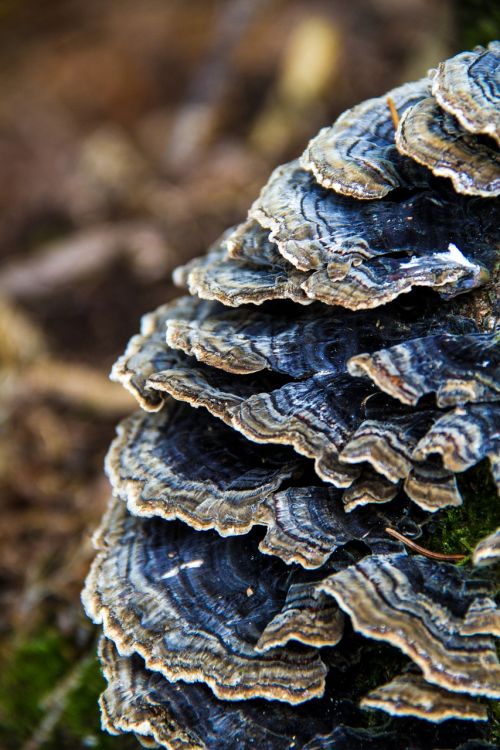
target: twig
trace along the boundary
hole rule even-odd
[[[13,395],[17,395],[17,399],[35,394],[43,396],[51,395],[62,399],[75,407],[83,408],[103,416],[128,414],[133,408],[134,402],[129,393],[122,393],[123,389],[109,380],[107,372],[87,365],[67,362],[46,357],[27,368],[12,389]]]
[[[132,263],[136,273],[146,279],[158,278],[167,274],[171,264],[167,245],[160,227],[151,222],[141,221],[126,221],[114,224],[103,224],[79,231],[64,239],[52,242],[39,248],[35,255],[20,258],[0,266],[0,294],[19,299],[27,299],[47,297],[59,290],[101,271],[115,261],[117,257],[127,257]]]
[[[389,108],[394,127],[396,131],[399,125],[400,118],[398,113],[393,99],[388,96],[386,100]]]
[[[410,549],[431,559],[442,561],[459,562],[464,560],[466,556],[461,554],[447,554],[435,552],[426,549],[417,544],[395,530],[388,527],[384,530],[389,535],[407,545]]]

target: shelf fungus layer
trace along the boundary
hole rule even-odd
[[[332,488],[322,487],[294,487],[273,495],[265,504],[272,510],[267,524],[268,530],[259,547],[262,552],[278,556],[287,563],[298,563],[306,568],[320,568],[336,550],[352,542],[361,542],[374,552],[386,552],[391,550],[391,542],[385,531],[388,525],[395,527],[414,538],[419,536],[421,532],[417,522],[401,512],[397,505],[381,509],[359,508],[350,513],[345,512],[345,493]]]
[[[438,412],[429,410],[403,415],[398,415],[389,420],[366,420],[362,422],[342,451],[340,459],[349,463],[358,464],[366,461],[371,464],[376,471],[386,477],[389,481],[394,482],[407,477],[415,465],[412,455],[419,441],[427,432],[437,417]]]
[[[323,270],[310,274],[302,286],[309,297],[329,305],[337,305],[354,311],[378,308],[420,287],[427,288],[437,292],[446,300],[470,288],[481,285],[488,279],[488,273],[482,265],[469,262],[451,243],[448,249],[445,253],[437,253],[430,257],[395,258],[389,257],[380,257],[351,268],[341,280],[333,280],[328,269]]]
[[[442,333],[444,356],[452,357],[454,348],[465,349],[455,358],[465,357],[466,366],[472,367],[475,355],[487,353],[494,358],[494,336],[478,337],[474,352],[474,335],[470,339],[450,338],[447,353],[446,346],[450,328],[458,333],[477,333],[474,322],[449,311],[445,312],[430,301],[405,299],[373,313],[367,311],[353,312],[316,303],[306,307],[295,307],[285,303],[275,303],[258,309],[248,306],[232,309],[209,302],[201,302],[192,305],[188,314],[171,314],[165,324],[167,344],[206,364],[235,374],[246,375],[266,370],[299,379],[321,372],[340,373],[345,371],[347,359],[359,352],[372,351],[420,336]],[[495,364],[490,364],[484,369],[494,381]]]
[[[142,659],[136,655],[122,657],[110,641],[106,640],[100,645],[100,656],[108,686],[101,698],[101,708],[105,727],[113,733],[134,732],[139,736],[152,737],[160,746],[180,750],[232,750],[237,747],[247,750],[257,747],[267,750],[288,750],[293,742],[299,747],[319,733],[325,733],[332,721],[342,721],[344,712],[346,720],[349,714],[347,709],[335,711],[321,700],[317,710],[292,709],[285,704],[269,704],[257,699],[233,702],[220,702],[204,684],[170,683],[158,674],[147,670]]]
[[[493,565],[500,562],[500,527],[494,531],[494,532],[483,539],[476,545],[473,554],[473,560],[474,564],[481,567],[486,566]]]
[[[310,142],[301,158],[301,166],[312,173],[319,184],[338,193],[360,199],[380,199],[393,189],[414,184],[419,175],[411,161],[398,158],[394,142],[394,123],[390,115],[389,98],[399,117],[410,106],[429,95],[429,80],[423,79],[414,83],[405,84],[390,91],[386,95],[363,102],[342,114],[333,125],[322,129]]]
[[[110,641],[104,640],[100,646],[100,657],[108,686],[100,701],[106,728],[114,733],[132,731],[152,738],[162,746],[179,750],[231,750],[236,747],[247,749],[258,746],[264,750],[289,750],[291,742],[305,743],[317,734],[325,732],[333,720],[345,721],[350,713],[348,707],[335,709],[322,701],[318,701],[318,707],[304,711],[299,707],[293,709],[285,704],[269,704],[257,699],[233,702],[220,702],[203,684],[170,683],[160,675],[147,670],[142,659],[135,655],[129,657],[121,656]]]
[[[458,408],[448,413],[435,422],[432,427],[416,447],[413,454],[418,459],[424,459],[429,455],[435,453],[440,454],[444,466],[451,471],[458,473],[462,472],[476,464],[484,458],[488,457],[493,468],[498,462],[500,453],[500,435],[498,431],[498,426],[500,422],[500,404],[475,404]]]
[[[462,194],[490,198],[500,195],[500,157],[496,144],[489,145],[462,129],[455,118],[441,109],[434,98],[430,97],[407,109],[396,132],[396,144],[400,151],[428,168],[437,176],[450,178],[456,191]]]
[[[442,722],[452,718],[476,721],[486,721],[488,717],[486,706],[481,704],[467,696],[451,693],[424,680],[421,675],[410,673],[398,676],[390,682],[375,689],[362,699],[361,706],[368,709],[378,709],[394,716],[412,716],[434,722]]]
[[[492,255],[492,244],[495,231],[495,211],[492,202],[461,198],[445,187],[398,194],[389,200],[362,202],[333,193],[317,185],[311,175],[299,168],[296,161],[276,169],[248,214],[270,232],[270,239],[277,243],[280,254],[302,272],[326,268],[332,284],[345,278],[351,268],[381,257],[405,253],[409,258],[427,258],[431,261],[444,256],[454,262],[455,276],[449,271],[447,282],[454,282],[472,271],[473,262]],[[454,259],[449,253],[450,244],[461,249]],[[443,280],[436,280],[436,285],[447,283]],[[407,266],[409,277],[412,266]]]
[[[500,42],[494,41],[489,44],[488,48],[478,47],[470,52],[463,52],[439,64],[437,70],[431,71],[432,81],[432,94],[443,109],[455,116],[465,130],[478,135],[491,136],[500,146],[500,114],[498,103],[500,84]]]
[[[143,409],[154,412],[163,408],[163,394],[147,389],[146,384],[148,377],[160,370],[164,370],[177,365],[185,359],[182,355],[173,351],[165,346],[165,332],[167,322],[172,315],[177,318],[183,317],[196,306],[196,300],[189,297],[183,297],[169,304],[163,305],[153,312],[142,317],[140,333],[132,337],[124,353],[114,365],[110,374],[111,379],[122,384],[137,400]]]
[[[233,308],[243,304],[261,304],[267,301],[278,299],[288,299],[299,304],[308,304],[312,301],[301,287],[306,277],[282,258],[277,259],[275,263],[263,265],[248,261],[228,258],[224,247],[213,250],[204,257],[195,259],[185,266],[177,270],[173,280],[178,286],[187,288],[191,294],[196,294],[202,299],[218,301]]]
[[[360,421],[364,399],[375,391],[370,384],[346,375],[319,374],[302,381],[293,381],[275,389],[259,392],[245,398],[234,391],[232,376],[218,376],[209,377],[199,372],[185,369],[158,373],[148,381],[149,386],[167,391],[177,399],[184,400],[194,406],[203,406],[254,443],[290,445],[301,455],[314,459],[317,476],[340,487],[348,487],[360,472],[359,468],[339,461],[339,452]]]
[[[316,592],[314,584],[310,583],[292,584],[289,590],[283,608],[266,626],[257,644],[257,651],[266,652],[273,648],[286,645],[289,641],[296,640],[311,646],[319,647],[336,645],[342,638],[343,632],[344,616],[331,598]]]
[[[166,519],[180,519],[199,529],[216,528],[221,534],[228,535],[247,532],[259,517],[258,506],[292,477],[300,474],[300,462],[285,449],[250,444],[219,421],[204,412],[197,413],[185,405],[172,401],[157,415],[136,414],[126,419],[118,428],[118,436],[112,445],[106,460],[106,468],[115,494],[124,500],[132,513],[143,516],[159,516]]]
[[[261,550],[277,555],[287,562],[299,562],[306,567],[316,567],[324,562],[335,549],[354,540],[363,540],[369,547],[382,544],[384,526],[398,522],[398,513],[390,510],[383,514],[369,510],[347,516],[343,513],[346,500],[341,491],[324,487],[284,487],[304,472],[306,467],[286,449],[259,446],[246,440],[206,414],[198,413],[176,402],[169,402],[160,415],[135,414],[121,424],[106,460],[107,472],[115,494],[125,502],[130,512],[138,516],[159,517],[169,520],[180,519],[196,529],[215,529],[223,536],[247,533],[254,525],[267,526],[267,535],[261,543]],[[378,480],[364,478],[364,492],[378,493]],[[383,503],[392,500],[397,491],[382,497]],[[205,447],[205,439],[210,441],[209,452]]]
[[[107,686],[100,700],[103,727],[113,734],[132,732],[146,747],[149,740],[171,750],[253,750],[257,748],[264,750],[400,750],[404,747],[410,731],[412,738],[411,750],[426,750],[437,740],[440,746],[465,750],[494,750],[493,746],[480,741],[463,744],[460,739],[464,734],[464,723],[450,722],[432,729],[426,722],[407,723],[399,729],[359,728],[363,718],[352,702],[343,697],[334,701],[324,698],[293,707],[283,703],[252,699],[244,701],[220,701],[204,684],[170,683],[159,674],[147,670],[143,661],[138,655],[126,656],[120,655],[111,641],[102,638],[99,648],[99,655]]]
[[[354,465],[364,462],[370,463],[376,471],[390,482],[396,483],[404,478],[404,488],[408,497],[426,511],[434,512],[448,506],[456,506],[462,504],[462,498],[452,471],[442,466],[442,462],[425,453],[416,459],[415,454],[422,438],[430,437],[435,424],[440,424],[439,411],[424,411],[383,420],[364,420],[340,453],[340,460]]]
[[[219,698],[234,700],[259,697],[296,704],[324,693],[326,668],[315,649],[286,646],[262,653],[257,644],[266,626],[284,606],[288,589],[289,573],[284,565],[273,557],[259,555],[256,540],[250,537],[224,539],[213,532],[200,533],[159,519],[140,519],[129,515],[121,501],[114,501],[105,519],[98,543],[100,547],[87,581],[83,599],[88,615],[103,626],[104,634],[116,644],[120,653],[129,655],[135,652],[141,655],[149,669],[160,672],[170,681],[205,682]]]
[[[440,334],[412,340],[372,354],[360,354],[352,358],[348,364],[349,373],[356,376],[367,375],[385,392],[404,403],[415,405],[422,396],[435,392],[438,406],[443,407],[481,401],[500,401],[500,361],[498,333],[478,333],[459,336]]]
[[[204,684],[169,683],[160,675],[147,670],[142,659],[136,655],[128,656],[120,655],[110,640],[102,639],[99,649],[99,656],[108,685],[100,700],[104,728],[113,734],[132,732],[141,740],[150,739],[171,750],[252,750],[257,747],[263,750],[400,750],[403,735],[393,731],[370,730],[355,728],[363,720],[351,701],[343,699],[335,701],[320,699],[295,708],[279,702],[270,703],[257,699],[230,702],[218,700]],[[425,750],[427,737],[413,746],[414,750]]]
[[[354,353],[369,345],[376,348],[386,341],[403,339],[408,327],[383,315],[376,317],[366,314],[356,315],[346,311],[339,311],[317,304],[297,310],[284,309],[262,310],[245,309],[231,310],[224,309],[210,315],[199,314],[195,319],[172,319],[166,326],[168,344],[205,363],[230,372],[243,375],[269,370],[298,379],[311,376],[320,371],[344,372],[347,359]]]
[[[500,667],[493,640],[485,635],[461,634],[460,629],[464,622],[468,608],[473,604],[475,597],[474,581],[469,582],[473,593],[468,593],[468,581],[462,578],[458,570],[447,564],[434,562],[422,557],[408,557],[404,555],[376,555],[366,557],[356,565],[334,574],[319,584],[317,589],[334,597],[342,610],[350,615],[354,629],[370,638],[387,642],[399,648],[421,668],[425,679],[432,684],[454,692],[494,698],[500,698]]]
[[[275,169],[242,223],[227,230],[207,251],[174,272],[174,281],[187,292],[146,316],[110,375],[133,394],[141,410],[122,421],[105,463],[114,496],[96,538],[97,553],[83,592],[84,609],[104,633],[100,655],[108,685],[100,701],[104,727],[113,733],[130,732],[145,746],[180,750],[400,750],[493,750],[490,700],[500,699],[500,667],[495,641],[500,635],[500,614],[495,599],[500,547],[494,483],[500,487],[500,377],[498,296],[500,235],[498,230],[500,73],[500,42],[445,60],[425,78],[353,107],[313,138],[300,158]],[[364,709],[379,709],[387,714],[380,730]]]
[[[456,245],[450,242],[444,252],[431,252],[426,256],[406,255],[398,250],[378,256],[356,264],[343,261],[341,271],[333,263],[312,271],[299,271],[283,257],[270,268],[245,261],[228,259],[224,251],[215,251],[181,268],[175,278],[178,285],[206,300],[215,300],[230,307],[237,307],[246,304],[262,304],[271,300],[288,300],[305,306],[316,300],[328,305],[343,307],[353,311],[373,309],[386,304],[420,287],[431,289],[447,299],[484,284],[489,279],[494,253],[489,245],[476,246],[475,259],[467,258]]]
[[[397,495],[399,480],[403,478],[407,496],[425,510],[434,511],[449,505],[460,505],[462,501],[453,473],[434,457],[423,454],[418,461],[414,456],[419,445],[416,435],[432,439],[432,430],[422,429],[422,425],[432,426],[436,421],[436,439],[442,419],[440,412],[436,411],[385,420],[363,420],[372,398],[377,395],[366,382],[359,382],[345,374],[340,376],[322,374],[300,381],[292,381],[284,386],[245,397],[233,376],[207,368],[205,372],[187,367],[156,373],[148,382],[149,387],[165,391],[175,398],[197,407],[201,406],[254,442],[290,445],[298,453],[314,460],[316,474],[325,481],[346,489],[344,500],[346,510],[372,502],[388,502]],[[377,408],[369,406],[368,412],[382,414],[392,407],[385,402]],[[477,449],[474,464],[484,455]],[[257,390],[251,380],[246,384]],[[369,463],[376,471],[366,470]],[[421,428],[415,432],[417,421]]]

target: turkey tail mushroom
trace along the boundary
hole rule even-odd
[[[101,698],[102,726],[112,733],[133,733],[143,745],[182,750],[424,750],[433,747],[479,750],[494,736],[485,701],[500,699],[500,667],[494,642],[500,635],[500,614],[494,600],[500,545],[494,493],[483,519],[475,504],[490,502],[477,462],[488,462],[495,483],[500,487],[498,280],[499,107],[500,43],[494,42],[443,62],[425,78],[353,107],[313,138],[300,159],[276,168],[241,224],[226,231],[207,253],[175,271],[174,281],[188,293],[147,315],[110,374],[134,395],[140,409],[121,424],[105,463],[114,497],[95,539],[98,550],[82,596],[87,615],[103,629],[100,658],[108,685]],[[390,715],[379,731],[365,711],[375,709]]]

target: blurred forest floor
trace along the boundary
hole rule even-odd
[[[458,50],[499,36],[500,10],[494,2],[438,0],[152,0],[53,0],[42,5],[31,0],[0,0],[0,208],[0,597],[0,747],[7,749],[136,747],[135,741],[101,735],[96,701],[103,683],[94,658],[95,632],[82,613],[78,597],[92,554],[91,535],[104,509],[110,491],[101,466],[117,420],[135,408],[131,396],[107,379],[110,366],[138,328],[140,316],[176,294],[169,278],[173,267],[204,251],[226,227],[240,221],[275,164],[299,154],[308,138],[350,105],[424,74],[429,67]]]

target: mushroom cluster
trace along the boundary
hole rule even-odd
[[[86,612],[104,630],[99,653],[108,686],[101,698],[103,726],[112,733],[133,732],[144,745],[175,749],[368,750],[487,747],[489,701],[500,698],[500,667],[493,639],[500,634],[500,610],[496,609],[494,571],[500,557],[500,530],[490,529],[468,558],[431,552],[414,542],[464,501],[457,476],[482,461],[500,486],[500,363],[495,305],[499,240],[496,196],[500,193],[500,42],[448,59],[426,77],[352,108],[312,139],[301,158],[276,169],[241,225],[227,232],[206,255],[177,270],[174,279],[190,293],[146,316],[111,375],[135,395],[141,409],[122,423],[106,460],[114,497],[95,539],[97,554],[82,594]]]

